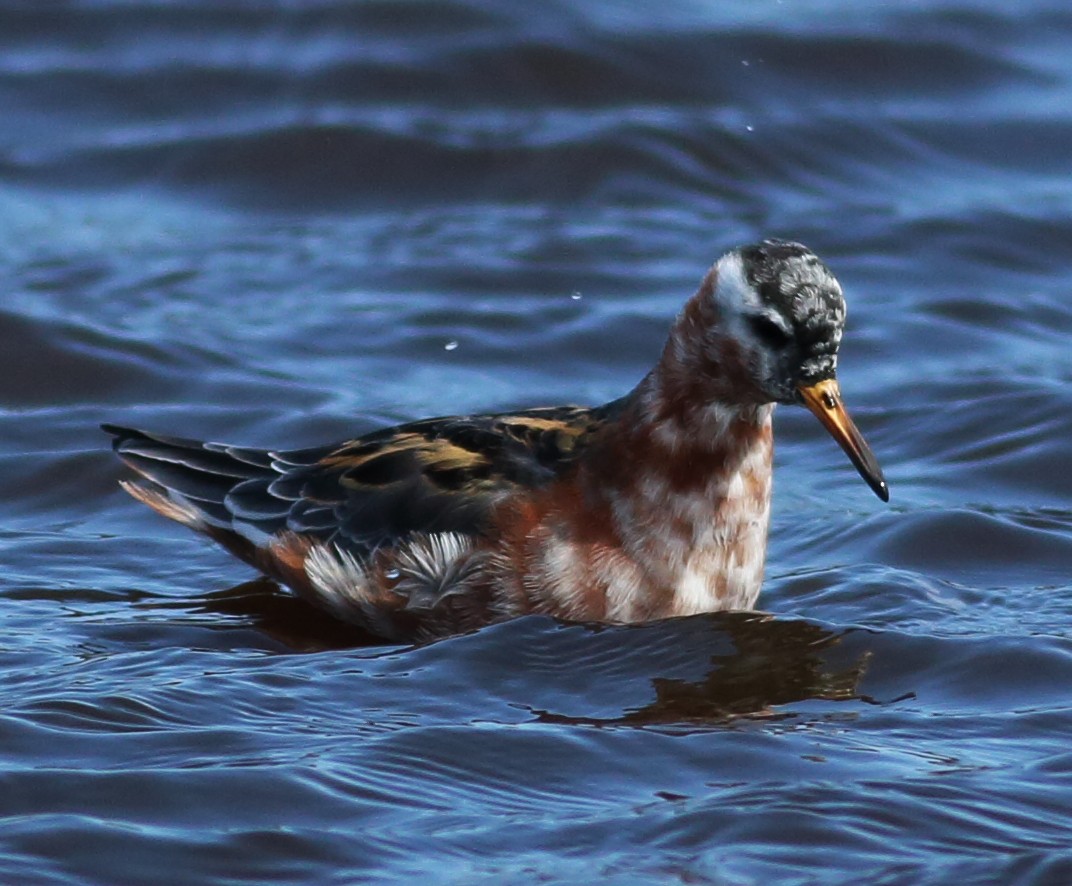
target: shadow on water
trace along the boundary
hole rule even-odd
[[[514,672],[540,697],[550,688],[553,697],[569,698],[564,706],[545,705],[533,698],[517,699],[540,723],[572,725],[625,726],[718,724],[741,718],[786,718],[794,715],[783,707],[813,700],[878,702],[858,690],[874,652],[857,636],[870,634],[858,629],[836,630],[805,621],[780,618],[764,613],[717,613],[635,626],[564,623],[540,616],[521,619],[426,647],[409,650],[385,646],[375,637],[326,615],[300,598],[284,593],[271,580],[257,579],[205,596],[196,608],[203,613],[242,618],[290,651],[309,653],[351,649],[376,649],[399,656],[445,657],[444,668],[453,669],[458,659],[471,661],[473,680]],[[603,710],[608,686],[634,686],[617,708]],[[601,701],[576,711],[578,698],[587,696]],[[849,650],[841,648],[844,638],[854,636]],[[517,659],[518,644],[524,644],[526,653]],[[652,697],[650,701],[638,704],[637,696]]]
[[[599,726],[640,726],[686,724],[718,724],[742,718],[775,719],[793,717],[794,713],[779,708],[812,700],[877,702],[859,692],[859,684],[873,655],[870,650],[852,652],[849,663],[838,662],[838,647],[845,636],[856,630],[834,631],[809,622],[781,619],[762,613],[719,613],[693,617],[688,621],[699,622],[711,633],[712,646],[721,651],[708,655],[702,664],[703,674],[698,680],[657,675],[659,659],[652,657],[653,672],[649,678],[656,697],[648,704],[624,711],[620,716],[601,718],[565,715],[546,711],[535,711],[541,722]],[[674,629],[682,620],[674,620],[661,624],[628,629],[641,632]]]
[[[279,585],[266,578],[258,578],[206,596],[199,607],[202,612],[244,617],[251,619],[255,627],[286,647],[297,652],[314,652],[372,646],[383,646],[384,642],[375,636],[330,616],[298,597],[281,591]]]

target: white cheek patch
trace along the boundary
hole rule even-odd
[[[746,278],[742,259],[739,253],[733,252],[721,258],[717,264],[717,279],[713,298],[720,312],[722,328],[728,337],[745,344],[749,352],[765,357],[768,349],[758,345],[754,332],[745,320],[746,316],[761,314],[767,317],[788,335],[792,334],[783,317],[777,312],[764,304],[759,294]]]
[[[748,281],[745,275],[742,259],[739,253],[732,252],[719,259],[716,265],[717,277],[714,298],[716,302],[724,311],[727,316],[735,316],[744,313],[746,309],[760,309],[762,305],[758,294]]]

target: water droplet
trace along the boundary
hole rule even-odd
[[[570,296],[571,300],[577,301],[582,299],[582,293],[578,291],[574,291]]]
[[[754,132],[754,126],[752,125],[746,125],[746,131],[750,132]]]
[[[393,567],[385,570],[384,575],[386,579],[394,581],[401,577],[401,571],[397,568]]]
[[[456,350],[459,346],[459,342],[455,340],[452,340],[447,342],[444,346],[444,350],[451,351]]]
[[[741,62],[742,66],[746,67],[750,66],[750,62],[747,60],[742,60]]]

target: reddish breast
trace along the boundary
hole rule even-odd
[[[496,517],[501,565],[496,580],[505,615],[536,611],[573,619],[629,622],[711,610],[751,607],[761,584],[770,496],[771,427],[769,407],[739,416],[706,440],[683,442],[627,414],[568,476],[532,496],[504,503]]]

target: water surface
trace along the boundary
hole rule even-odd
[[[8,3],[0,11],[0,415],[0,882],[51,883],[408,881],[420,875],[436,882],[1067,882],[1072,879],[1072,510],[1072,309],[1068,298],[1072,234],[1072,14],[1062,2],[732,3],[309,2]],[[100,420],[249,445],[300,447],[424,415],[612,399],[634,385],[658,354],[669,320],[723,250],[769,234],[803,240],[825,257],[846,287],[851,317],[841,362],[842,391],[885,468],[893,500],[881,506],[809,414],[781,408],[765,611],[603,629],[529,618],[419,649],[372,647],[121,494]]]

